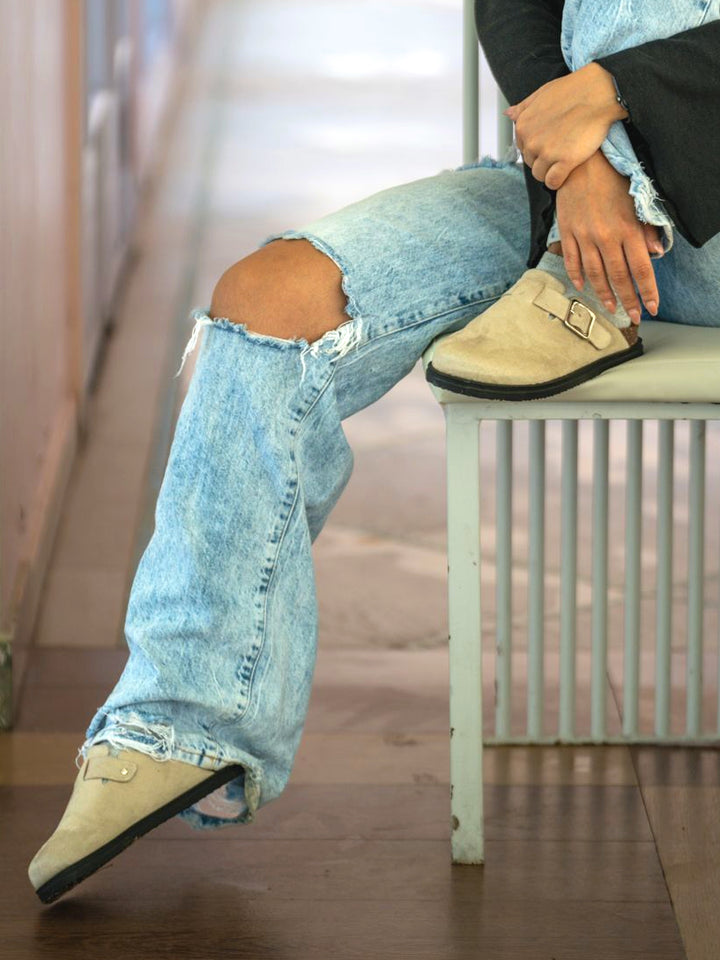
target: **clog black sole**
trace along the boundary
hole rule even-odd
[[[73,887],[85,879],[124,850],[134,841],[173,816],[192,805],[227,782],[241,775],[243,771],[242,765],[235,764],[221,769],[211,776],[135,823],[106,844],[62,870],[35,890],[42,903],[48,904],[54,902]]]
[[[512,400],[526,400],[541,399],[556,395],[593,378],[606,370],[635,358],[643,354],[643,340],[638,337],[637,341],[626,349],[605,357],[554,380],[533,384],[515,384],[509,385],[481,382],[445,374],[435,369],[431,361],[426,370],[426,380],[432,384],[448,391],[483,399]]]

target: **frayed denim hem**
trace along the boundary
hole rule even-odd
[[[619,121],[615,121],[609,135],[601,146],[602,152],[617,172],[630,180],[628,192],[634,202],[636,215],[639,221],[657,226],[662,230],[664,253],[671,251],[674,241],[673,224],[652,181],[635,155],[628,138]]]
[[[521,169],[518,163],[520,155],[514,144],[508,148],[506,155],[502,158],[498,159],[488,155],[484,155],[476,160],[461,165],[453,168],[453,172],[461,172],[480,168],[493,169],[510,169],[514,168]]]
[[[262,770],[256,759],[241,751],[233,751],[233,756],[225,755],[219,745],[215,752],[195,749],[178,743],[172,725],[159,718],[146,718],[135,712],[108,712],[104,716],[104,725],[94,731],[79,748],[75,761],[76,767],[81,768],[90,748],[101,742],[107,742],[112,750],[131,749],[148,755],[160,763],[175,760],[215,771],[231,764],[240,764],[244,773],[178,815],[196,829],[213,829],[233,823],[252,823],[261,799]]]
[[[311,344],[305,338],[283,339],[249,330],[245,324],[232,321],[228,318],[213,318],[209,316],[209,308],[193,308],[189,317],[195,321],[192,332],[184,351],[179,368],[174,377],[179,376],[189,355],[196,347],[201,329],[206,326],[211,326],[245,336],[248,340],[276,347],[295,347],[300,349],[301,372],[300,383],[304,381],[306,369],[305,357],[309,354],[316,358],[323,351],[331,362],[335,362],[361,343],[362,331],[362,321],[360,317],[352,318],[339,326],[328,331]]]
[[[307,346],[308,342],[304,338],[292,339],[285,339],[249,330],[244,323],[235,322],[228,318],[214,318],[209,315],[210,307],[198,307],[190,310],[190,319],[194,320],[193,328],[189,339],[185,347],[178,370],[174,376],[178,378],[183,368],[187,357],[194,351],[203,327],[209,326],[232,333],[277,349],[284,349]]]
[[[341,256],[329,246],[325,240],[310,231],[298,230],[289,230],[273,234],[265,238],[259,246],[265,246],[275,240],[305,239],[335,263],[341,274],[341,287],[346,300],[345,311],[350,318],[337,327],[327,331],[318,339],[310,343],[305,338],[283,339],[249,330],[245,323],[237,323],[227,318],[210,318],[210,306],[191,309],[190,316],[195,322],[175,377],[179,377],[188,356],[195,348],[202,328],[210,325],[242,334],[250,340],[277,346],[299,347],[300,351],[301,371],[300,384],[304,381],[306,369],[305,358],[308,354],[317,358],[322,351],[332,363],[345,356],[351,349],[359,347],[362,341],[363,323],[359,308],[349,285],[347,268]]]

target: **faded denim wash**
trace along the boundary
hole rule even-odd
[[[379,193],[284,237],[307,237],[337,263],[344,276],[348,321],[313,343],[257,334],[227,319],[210,320],[207,309],[194,311],[197,330],[203,329],[195,367],[179,416],[156,508],[154,533],[137,567],[124,624],[130,657],[115,688],[93,718],[82,751],[102,740],[213,769],[228,763],[242,763],[246,775],[181,816],[198,827],[250,820],[257,808],[280,794],[289,776],[306,715],[316,655],[317,607],[311,547],[350,476],[354,460],[340,421],[377,400],[411,370],[434,337],[460,327],[503,293],[522,271],[529,219],[521,169],[487,161],[464,171],[449,171]]]
[[[380,398],[415,366],[427,346],[438,336],[459,329],[497,300],[522,274],[530,225],[523,175],[517,164],[485,160],[386,190],[302,227],[266,238],[305,238],[334,260],[342,272],[348,321],[312,343],[257,334],[225,318],[210,318],[208,307],[192,310],[195,326],[183,358],[200,342],[195,368],[180,412],[155,513],[155,529],[134,576],[124,625],[130,657],[115,687],[90,721],[77,763],[93,743],[103,741],[214,770],[232,762],[243,765],[245,774],[179,815],[194,827],[211,829],[252,820],[258,808],[280,795],[290,775],[305,721],[317,652],[317,603],[311,547],[351,476],[353,459],[341,421]],[[661,301],[659,318],[677,323],[719,325],[720,235],[698,250],[676,235],[673,250],[654,263]],[[586,3],[572,3],[579,18]]]
[[[156,507],[154,532],[134,575],[125,624],[130,656],[120,679],[90,723],[80,755],[101,740],[214,770],[227,763],[242,763],[246,774],[179,815],[197,828],[251,821],[257,809],[282,793],[292,768],[307,712],[317,648],[317,606],[311,547],[351,475],[354,460],[341,421],[377,400],[412,369],[434,338],[463,326],[490,305],[522,274],[529,222],[523,176],[519,166],[487,160],[386,190],[305,226],[276,236],[308,239],[342,269],[349,320],[313,343],[257,334],[225,318],[210,319],[208,309],[196,309],[192,344],[202,330],[195,369],[182,405]],[[663,320],[693,324],[718,324],[717,290],[720,279],[720,236],[698,251],[678,236],[673,251],[655,263]]]

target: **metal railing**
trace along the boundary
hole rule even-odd
[[[483,619],[495,618],[495,733],[485,737],[485,743],[598,742],[716,742],[720,734],[719,655],[711,691],[704,690],[704,652],[717,650],[720,628],[716,627],[711,648],[705,630],[706,598],[714,611],[719,601],[707,597],[705,546],[706,444],[709,431],[718,436],[718,425],[706,422],[720,418],[719,404],[597,403],[584,410],[579,402],[533,402],[529,404],[447,404],[446,414],[454,423],[465,422],[464,478],[471,469],[468,461],[479,448],[469,437],[484,417],[495,421],[495,607],[483,603]],[[612,626],[622,634],[622,700],[617,704],[623,727],[614,733],[608,726],[608,656],[618,652],[609,643],[609,424],[614,419],[626,421],[623,622]],[[519,497],[513,473],[513,420],[528,419],[528,473],[524,479],[528,508],[526,663],[526,712],[523,732],[511,730],[513,666],[523,652],[513,647],[513,612],[518,600],[512,579],[517,557],[512,548],[513,502]],[[592,418],[592,497],[590,643],[589,728],[579,732],[577,723],[578,653],[578,440],[582,417]],[[558,700],[556,718],[547,717],[546,702],[546,492],[546,420],[562,420],[561,503],[559,521]],[[504,155],[512,140],[512,123],[501,113],[507,103],[492,82],[480,81],[481,55],[476,38],[472,0],[464,0],[463,139],[464,163],[479,157],[481,98],[496,112],[498,157]],[[675,522],[674,472],[676,420],[689,420],[689,468],[686,582],[673,577]],[[683,730],[672,730],[672,645],[679,623],[676,606],[687,603],[685,662],[685,722]],[[657,421],[658,438],[648,453],[658,463],[655,502],[649,505],[643,483],[645,420]],[[651,729],[640,723],[641,658],[653,655],[654,715]],[[654,570],[642,569],[643,513],[656,515]],[[653,579],[655,632],[654,652],[641,649],[641,642],[650,575]],[[711,695],[717,701],[713,722],[708,724],[702,701]],[[456,476],[452,482],[463,486],[460,503],[470,496],[471,484]],[[458,601],[467,605],[467,588]],[[453,456],[460,456],[456,439]]]

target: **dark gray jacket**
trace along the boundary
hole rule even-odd
[[[720,20],[658,40],[652,41],[596,60],[614,76],[632,118],[624,123],[637,156],[652,179],[676,228],[693,246],[700,247],[720,230]],[[475,0],[475,18],[478,36],[495,79],[509,103],[516,104],[545,83],[569,72],[562,57],[560,38],[564,0]],[[555,207],[555,193],[533,178],[528,166],[524,167],[531,214],[531,242],[528,266],[535,266],[543,254]]]

